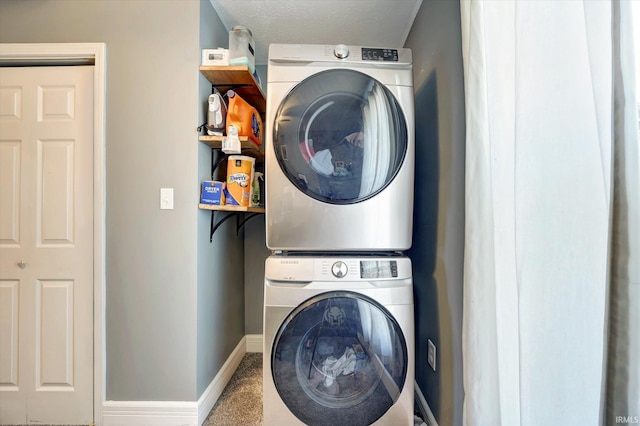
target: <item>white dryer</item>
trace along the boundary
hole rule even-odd
[[[401,256],[319,257],[287,255],[267,257],[265,268],[264,348],[263,365],[263,412],[265,425],[354,426],[377,425],[413,426],[414,400],[414,309],[410,259]]]
[[[407,49],[384,49],[353,46],[295,45],[272,44],[269,49],[267,92],[266,173],[266,245],[274,251],[403,251],[411,247],[414,179],[414,99],[411,50]]]

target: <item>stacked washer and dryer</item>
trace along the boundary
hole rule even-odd
[[[266,177],[266,242],[272,253],[265,264],[263,389],[264,425],[412,425],[414,385],[414,315],[411,261],[401,253],[411,247],[414,173],[414,100],[411,53],[409,49],[385,49],[338,45],[271,45],[269,51],[267,94]]]

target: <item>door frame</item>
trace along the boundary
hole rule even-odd
[[[93,211],[93,338],[93,423],[103,424],[103,406],[105,399],[105,372],[105,285],[106,281],[105,264],[105,194],[105,146],[106,50],[106,43],[0,43],[0,63],[5,64],[59,65],[78,64],[90,64],[94,65],[93,86]]]

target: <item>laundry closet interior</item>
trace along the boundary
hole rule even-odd
[[[265,424],[302,421],[309,424],[322,424],[306,400],[325,408],[320,418],[330,422],[332,411],[358,419],[358,407],[370,415],[362,424],[412,423],[411,403],[426,417],[446,419],[454,415],[460,385],[451,378],[441,384],[439,376],[452,374],[460,360],[453,355],[455,334],[441,337],[440,323],[449,319],[439,318],[435,261],[438,227],[462,218],[461,210],[446,218],[439,217],[438,198],[440,180],[461,180],[462,164],[440,165],[440,158],[451,160],[461,153],[462,139],[443,142],[438,130],[442,105],[455,102],[438,98],[439,78],[449,84],[462,84],[433,70],[425,81],[422,54],[440,47],[430,40],[411,46],[410,31],[403,45],[366,43],[367,35],[350,36],[364,42],[339,42],[350,35],[335,34],[336,44],[309,42],[261,44],[259,34],[266,30],[255,20],[256,71],[265,99],[263,161],[255,163],[265,175],[261,205],[266,204],[266,220],[255,214],[243,224],[239,236],[244,238],[245,308],[245,335],[262,339],[264,416]],[[398,260],[413,286],[411,330],[406,330],[411,356],[398,363],[410,365],[407,382],[415,378],[415,402],[393,400],[396,411],[409,411],[405,417],[392,418],[392,412],[363,389],[334,389],[346,380],[339,372],[351,373],[349,361],[360,342],[349,341],[338,349],[323,341],[327,313],[334,309],[343,316],[351,300],[342,298],[344,290],[353,297],[352,283],[340,282],[344,275],[359,272],[368,265],[379,264],[372,272],[395,277]],[[353,94],[358,91],[372,93],[366,74],[377,76],[372,81],[386,83],[384,67],[367,66],[365,55],[390,55],[388,64],[397,64],[398,49],[407,48],[411,68],[408,84],[395,74],[389,78],[391,86],[409,86],[410,93],[389,92],[386,84],[379,85],[389,93],[377,111],[390,111],[399,101],[408,103],[397,113],[378,113],[379,122],[363,115],[361,107],[340,106],[367,95]],[[380,168],[365,178],[367,164],[360,153],[356,185],[345,184],[353,170],[335,167],[354,160],[353,140],[365,134],[364,126],[383,128],[376,139],[391,147],[368,156],[369,166]],[[296,282],[323,281],[324,291],[307,291],[295,298]],[[249,26],[249,20],[239,21],[222,1],[219,11],[222,19]],[[350,150],[346,154],[328,142],[332,137],[349,141]],[[307,357],[308,364],[292,366],[293,372],[287,370],[286,356],[295,361]],[[325,374],[327,358],[344,369]],[[271,311],[284,304],[291,306],[274,320]],[[461,253],[448,255],[447,263],[461,262]],[[286,333],[309,323],[297,338]],[[361,401],[371,398],[373,407],[381,405],[377,413]],[[417,8],[415,19],[423,20],[422,10]],[[375,47],[397,46],[387,52]],[[449,198],[462,197],[462,193],[449,194]],[[448,388],[448,394],[442,395],[440,387]],[[402,346],[399,342],[390,343],[386,346]],[[305,374],[307,381],[294,378]],[[448,406],[441,414],[442,401]],[[441,284],[461,286],[461,282]],[[421,29],[425,35],[434,29]],[[364,73],[357,67],[364,62]],[[414,394],[412,385],[405,392]],[[345,306],[334,302],[346,300]],[[307,348],[299,350],[305,340]]]
[[[368,156],[369,167],[379,167],[380,162],[390,162],[374,173],[378,178],[366,182],[363,174],[361,187],[342,183],[352,170],[337,170],[336,164],[343,165],[353,159],[353,148],[343,162],[336,148],[329,149],[330,132],[341,133],[337,138],[350,141],[349,147],[358,146],[349,140],[363,135],[363,112],[350,115],[348,107],[341,107],[340,103],[352,102],[349,93],[371,84],[350,73],[355,64],[387,54],[390,64],[397,63],[398,49],[376,49],[375,43],[308,44],[310,38],[304,38],[304,43],[263,45],[268,50],[256,54],[256,72],[267,101],[264,144],[266,168],[266,222],[254,215],[243,224],[245,263],[245,330],[247,336],[257,335],[263,338],[265,406],[278,406],[273,411],[296,411],[295,402],[283,404],[274,386],[266,384],[275,373],[269,366],[282,353],[273,335],[284,338],[286,327],[278,329],[283,321],[296,323],[295,318],[282,318],[272,325],[268,305],[280,306],[282,301],[264,300],[265,288],[271,279],[282,282],[313,281],[313,269],[332,279],[381,261],[380,256],[389,257],[381,263],[383,269],[397,268],[396,257],[406,257],[409,270],[417,269],[419,275],[413,278],[415,301],[415,329],[410,331],[412,368],[415,361],[416,403],[420,411],[428,410],[433,417],[440,416],[440,391],[432,392],[440,386],[441,367],[449,375],[461,360],[452,355],[453,336],[447,336],[442,349],[437,308],[435,269],[436,236],[438,225],[438,188],[441,170],[438,156],[444,151],[451,160],[453,143],[439,148],[438,113],[437,81],[435,68],[426,81],[423,67],[416,68],[411,53],[416,49],[418,64],[424,61],[425,46],[436,49],[433,41],[408,47],[409,63],[413,65],[409,79],[410,99],[405,109],[415,109],[420,119],[414,120],[413,112],[385,113],[379,123],[365,116],[365,126],[382,126],[390,149],[377,151],[378,159]],[[291,419],[270,415],[265,407],[265,421],[282,422],[300,420],[308,408],[303,405]],[[237,19],[222,1],[219,10],[222,18],[237,23]],[[344,361],[351,354],[342,348],[329,358]],[[314,391],[303,385],[293,391],[314,399]],[[462,402],[456,397],[447,401],[449,416],[454,416],[454,405]],[[398,133],[397,128],[403,128],[408,117],[410,137]],[[391,182],[395,184],[389,192],[394,198],[379,199]],[[296,302],[314,305],[311,292]],[[320,293],[326,296],[330,290],[348,291],[350,287],[338,285]],[[415,178],[403,176],[404,167],[415,168]],[[434,7],[417,4],[416,15],[418,22],[424,19],[420,8]],[[255,44],[260,47],[261,24],[257,21]],[[417,205],[413,206],[413,189],[405,196],[402,188],[414,186]],[[371,65],[374,75],[384,82],[384,73]],[[387,98],[404,100],[408,95],[395,92]],[[461,262],[461,254],[449,255],[448,262]],[[410,146],[406,157],[406,147],[395,147],[396,139]],[[402,85],[402,77],[394,76],[391,85]],[[455,394],[458,385],[451,380],[449,391]],[[433,389],[428,396],[422,392],[421,385]],[[360,156],[359,172],[367,166]],[[292,286],[283,290],[290,295],[296,288]],[[461,140],[454,155],[461,155]],[[383,106],[377,110],[391,111],[393,107]],[[313,363],[305,369],[322,369]],[[357,35],[357,40],[367,40],[367,35]],[[343,180],[330,178],[341,172]],[[337,33],[334,40],[341,40],[344,35]],[[461,220],[462,212],[457,212],[455,220]],[[413,78],[418,81],[420,87],[413,87]],[[318,347],[309,350],[314,358]],[[381,415],[380,424],[390,420]],[[284,270],[273,267],[277,261]],[[295,273],[308,276],[292,278]],[[324,59],[335,62],[326,66]],[[286,342],[281,345],[294,351]],[[463,172],[460,164],[455,172]],[[305,419],[313,425],[313,417]]]

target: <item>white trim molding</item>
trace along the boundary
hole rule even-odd
[[[104,426],[143,425],[168,425],[195,426],[199,425],[198,420],[198,408],[196,402],[157,401],[106,401],[103,408]]]
[[[94,130],[94,174],[93,178],[94,236],[93,258],[94,262],[93,286],[94,294],[94,424],[102,425],[102,411],[105,395],[105,305],[105,285],[106,281],[105,266],[105,216],[105,152],[106,82],[106,43],[0,43],[0,61],[5,63],[20,62],[31,64],[54,64],[69,61],[90,61],[94,67],[94,76],[93,80],[94,94],[93,124]]]
[[[263,352],[263,334],[250,334],[245,336],[246,338],[246,352],[250,352],[261,353]]]
[[[239,365],[246,352],[246,337],[243,337],[217,374],[198,400],[197,405],[198,426],[202,424],[205,420]]]

